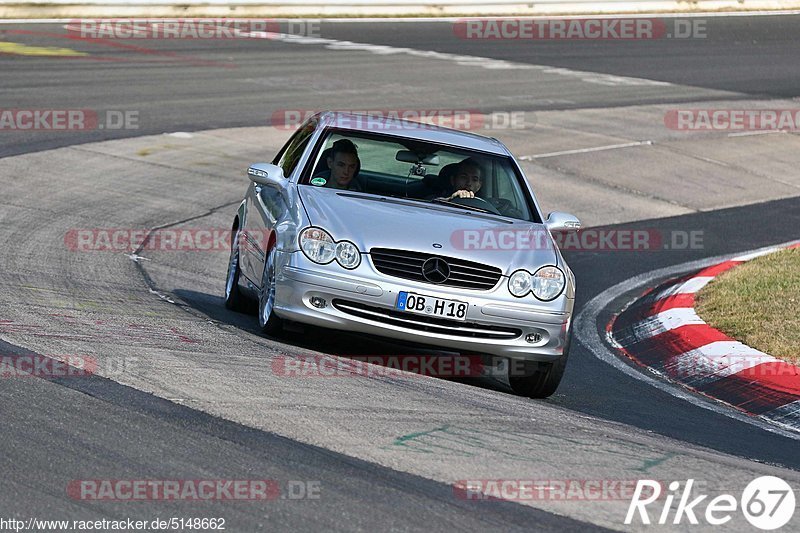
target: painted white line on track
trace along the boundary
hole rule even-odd
[[[722,18],[731,17],[754,16],[799,15],[800,10],[755,10],[753,11],[708,12],[643,13],[615,14],[614,13],[596,14],[522,15],[503,15],[499,16],[485,15],[477,15],[458,17],[401,17],[383,18],[379,17],[365,18],[324,18],[318,19],[324,22],[443,22],[453,23],[467,19],[520,20],[583,19],[593,20],[598,19],[639,18]]]
[[[727,369],[733,374],[753,367],[763,363],[776,362],[779,360],[765,353],[750,347],[738,341],[715,341],[695,349],[682,355],[688,355],[692,352],[703,357],[716,364],[724,362],[732,357],[732,363]]]
[[[583,345],[597,358],[629,376],[645,383],[676,398],[686,401],[696,406],[782,436],[800,441],[800,434],[781,424],[779,419],[769,419],[745,415],[727,405],[690,392],[678,386],[656,379],[628,364],[612,352],[597,327],[597,320],[600,314],[615,300],[626,293],[677,273],[698,270],[731,259],[731,255],[723,255],[662,268],[641,274],[612,286],[599,294],[586,304],[576,317],[574,326],[577,340]],[[791,241],[781,245],[758,249],[753,252],[792,245],[800,241]]]
[[[661,291],[653,298],[657,301],[660,300],[665,299],[676,294],[679,289],[681,284],[676,283]]]
[[[642,339],[652,337],[664,332],[673,330],[685,325],[701,325],[706,323],[696,314],[694,308],[673,308],[643,319],[637,323],[631,326],[635,331],[637,338]]]
[[[668,365],[673,372],[677,370],[680,375],[685,375],[690,374],[693,379],[718,381],[748,368],[755,366],[760,363],[743,365],[743,360],[734,360],[725,357],[713,358],[708,358],[698,357],[697,350],[693,350],[671,358]],[[669,371],[664,377],[670,378]]]
[[[800,400],[793,402],[777,408],[772,411],[772,419],[780,421],[781,418],[792,418],[796,417],[799,412],[800,414]]]
[[[696,276],[677,286],[677,288],[674,294],[695,294],[698,292],[714,279],[714,276]]]
[[[744,262],[763,256],[776,252],[782,248],[778,247],[774,247],[772,248],[758,251],[738,256],[732,259],[732,261],[739,261]]]
[[[606,86],[656,86],[660,87],[673,86],[671,83],[648,79],[613,75],[540,65],[515,62],[485,57],[409,48],[315,37],[309,37],[280,33],[256,31],[248,32],[234,29],[234,34],[259,39],[267,39],[292,44],[301,44],[324,45],[327,49],[339,51],[362,51],[379,55],[389,55],[402,54],[429,59],[449,61],[461,66],[477,67],[495,70],[537,70],[544,73],[579,79],[584,82]]]
[[[729,137],[741,137],[762,135],[775,134],[779,134],[788,133],[788,130],[761,130],[757,131],[750,131],[730,133],[726,135]]]
[[[523,20],[576,19],[635,18],[725,18],[730,17],[794,15],[800,14],[800,10],[755,10],[753,11],[708,12],[642,13],[618,14],[599,14],[549,15],[522,15],[518,16],[508,15],[494,17],[490,16],[446,17],[368,17],[358,18],[346,17],[338,18],[314,17],[306,16],[293,18],[285,17],[275,17],[274,20],[317,20],[328,23],[377,23],[381,22],[394,23],[438,22],[451,23],[468,19],[482,18]],[[7,24],[60,24],[74,22],[76,18],[21,18],[0,20],[0,25]],[[176,17],[126,17],[125,20],[174,20]],[[195,20],[205,18],[216,19],[221,17],[190,17]],[[94,17],[90,20],[101,20],[108,17]]]
[[[661,326],[661,331],[671,331],[680,327],[685,326],[705,324],[692,307],[677,307],[673,309],[668,309],[648,318],[644,319],[643,322],[650,321],[658,322]]]
[[[680,294],[693,294],[697,292],[710,282],[714,278],[710,276],[696,276],[683,283],[676,283],[658,293],[655,297],[656,301]]]
[[[652,145],[654,141],[646,140],[644,141],[637,141],[633,142],[578,149],[567,150],[540,154],[522,156],[518,157],[519,160],[528,161],[545,158],[587,153],[601,151],[627,148],[646,145]]]

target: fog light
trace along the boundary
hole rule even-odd
[[[326,307],[327,303],[325,299],[317,296],[315,296],[310,299],[310,304],[314,307],[320,309],[322,309]]]
[[[527,334],[525,338],[526,342],[531,343],[537,343],[542,340],[542,335],[539,333],[529,333],[531,334]]]

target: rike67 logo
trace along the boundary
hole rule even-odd
[[[751,481],[744,490],[739,499],[730,494],[720,494],[707,501],[708,495],[694,493],[694,479],[688,479],[682,487],[680,481],[672,481],[668,486],[668,492],[662,494],[663,482],[652,480],[639,480],[627,512],[624,523],[628,526],[638,519],[643,524],[655,523],[660,525],[671,524],[677,525],[687,522],[692,525],[700,524],[700,518],[710,525],[724,525],[731,521],[737,512],[741,512],[751,525],[761,530],[775,530],[784,526],[790,521],[795,511],[796,501],[792,487],[782,479],[772,476],[762,476]],[[651,521],[650,511],[656,511]],[[677,499],[677,503],[673,511],[673,504]]]

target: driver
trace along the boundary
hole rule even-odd
[[[482,168],[479,162],[473,158],[467,158],[459,163],[450,180],[453,191],[449,196],[441,198],[439,200],[451,201],[455,198],[478,198],[483,200],[494,206],[499,212],[502,215],[518,218],[522,218],[522,213],[511,204],[508,200],[500,198],[491,198],[487,199],[478,197],[477,194],[480,190],[483,184],[483,179]]]
[[[454,191],[451,195],[442,199],[450,201],[454,198],[473,198],[483,185],[482,169],[479,163],[473,158],[467,158],[459,163],[457,168],[450,180],[451,185]]]

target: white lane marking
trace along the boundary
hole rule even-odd
[[[686,356],[701,357],[709,361],[715,365],[727,364],[726,370],[730,375],[764,363],[779,361],[772,356],[736,341],[716,341],[697,348],[681,355]]]
[[[785,130],[760,130],[758,131],[754,131],[736,132],[727,134],[728,137],[742,137],[749,136],[762,135],[782,133],[789,133]]]
[[[597,327],[598,317],[612,302],[624,294],[654,282],[677,274],[707,267],[730,259],[729,254],[685,263],[644,273],[623,281],[603,291],[586,304],[576,317],[574,323],[576,339],[588,349],[594,356],[630,377],[643,382],[674,397],[688,402],[698,407],[788,438],[800,441],[800,434],[792,426],[781,422],[781,418],[765,415],[755,417],[746,415],[718,402],[690,392],[682,387],[677,387],[673,384],[661,381],[626,363],[610,350],[603,337]],[[782,244],[781,248],[800,242],[800,241],[793,241]],[[781,410],[776,409],[773,413]]]
[[[744,262],[776,252],[780,250],[780,247],[772,247],[772,248],[751,253],[741,255],[736,257],[731,260],[735,261],[739,261]]]
[[[678,284],[673,294],[694,294],[698,292],[714,279],[714,276],[696,276],[682,283]]]
[[[541,70],[546,73],[579,78],[583,81],[608,86],[672,86],[673,84],[667,82],[631,77],[620,76],[590,72],[575,70],[564,68],[557,68],[534,65],[533,67]]]
[[[767,417],[779,423],[784,419],[792,420],[796,420],[800,419],[800,400],[798,400],[778,408],[766,414]]]
[[[378,23],[382,22],[397,23],[439,22],[450,23],[473,18],[550,20],[555,19],[595,19],[622,18],[623,16],[615,14],[577,14],[552,16],[545,15],[501,16],[478,15],[467,17],[377,17],[351,18],[345,17],[337,18],[287,17],[273,17],[272,20],[317,20],[328,23]],[[718,18],[751,16],[800,15],[800,10],[754,10],[754,11],[670,13],[644,13],[626,14],[623,18]],[[74,22],[75,18],[51,18],[35,19],[18,18],[0,20],[0,25],[9,24],[49,24]],[[174,20],[168,17],[131,17],[124,20],[139,21],[147,21],[155,19]],[[215,17],[196,17],[213,19]]]
[[[663,290],[658,293],[655,297],[655,301],[662,300],[667,298],[676,294],[680,288],[682,284],[678,282]]]
[[[668,375],[675,374],[689,379],[694,383],[701,379],[706,380],[717,380],[765,363],[778,361],[773,357],[735,341],[717,341],[696,349],[688,351],[672,358],[664,366],[669,368]]]
[[[234,30],[237,35],[255,38],[260,38],[294,44],[322,44],[329,50],[363,51],[380,55],[403,54],[430,59],[450,61],[462,66],[470,66],[498,70],[536,70],[549,74],[577,78],[584,82],[608,86],[673,86],[667,82],[639,78],[619,76],[540,65],[534,65],[484,57],[392,46],[331,39],[316,37],[308,37],[288,34],[267,32],[249,32],[238,30]]]
[[[122,255],[124,255],[130,259],[134,262],[137,263],[140,261],[151,261],[151,259],[145,257],[137,254],[135,253],[131,253],[129,254],[125,253]]]
[[[659,313],[632,325],[635,334],[638,339],[650,338],[664,332],[673,330],[686,325],[701,325],[706,324],[697,314],[693,308],[674,308]]]
[[[610,145],[607,145],[587,148],[567,150],[540,154],[521,156],[517,159],[524,161],[530,161],[537,159],[567,155],[581,154],[585,153],[609,150],[648,145],[652,145],[654,141],[648,140]]]
[[[654,317],[650,317],[650,318],[642,320],[630,326],[631,329],[636,342],[653,337],[665,332],[662,322]],[[616,338],[610,333],[608,338],[614,340],[614,346],[621,348],[624,347],[617,342]]]
[[[503,15],[499,16],[485,15],[473,15],[465,17],[423,17],[417,18],[413,17],[369,18],[326,18],[318,19],[324,22],[408,22],[446,22],[451,23],[467,19],[518,20],[535,20],[576,19],[585,20],[631,18],[716,18],[750,16],[800,15],[800,10],[758,10],[756,11],[707,12],[644,13],[621,14],[599,14],[541,15]]]
[[[150,293],[155,295],[161,299],[171,304],[175,304],[176,302],[169,296],[151,288],[148,289]]]

